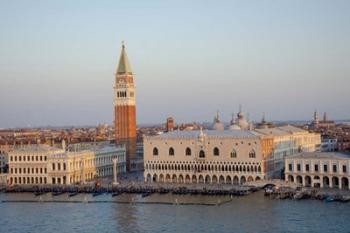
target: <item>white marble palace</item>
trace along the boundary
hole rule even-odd
[[[144,155],[145,169],[144,173],[146,181],[163,182],[194,183],[243,183],[247,181],[259,180],[264,178],[263,157],[263,150],[260,138],[251,132],[247,131],[233,130],[220,131],[214,130],[206,131],[175,131],[157,136],[149,137],[144,137]]]
[[[273,174],[280,173],[284,167],[284,156],[303,151],[315,151],[320,141],[320,135],[316,135],[292,126],[280,127],[278,132],[283,131],[283,134],[288,142],[283,144],[283,150],[288,150],[289,152],[284,152],[280,157],[281,143],[280,135],[276,135],[272,132],[256,131],[252,130],[243,113],[239,113],[237,120],[233,120],[229,129],[225,130],[217,115],[214,120],[213,130],[179,131],[174,131],[154,136],[144,136],[144,173],[145,181],[150,182],[198,183],[217,183],[240,184],[250,181],[272,178]],[[282,166],[274,166],[276,158]],[[278,168],[278,173],[273,170]],[[286,146],[291,148],[284,148]]]

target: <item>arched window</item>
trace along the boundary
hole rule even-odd
[[[230,154],[231,158],[237,158],[237,153],[235,149],[233,149]]]
[[[202,149],[199,153],[199,158],[205,158],[205,153]]]
[[[254,150],[251,150],[249,153],[249,158],[256,158],[256,154]]]
[[[185,152],[186,156],[191,156],[191,149],[188,147],[187,147]]]
[[[159,154],[158,148],[156,147],[154,147],[153,150],[153,155],[156,156]]]
[[[174,156],[175,153],[173,148],[171,146],[169,149],[169,154],[170,156]]]
[[[216,146],[213,151],[214,156],[219,156],[219,150]]]

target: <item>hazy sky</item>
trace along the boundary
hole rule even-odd
[[[219,109],[223,120],[228,121],[233,111],[237,112],[239,104],[243,104],[243,110],[249,112],[251,120],[260,120],[264,111],[268,120],[297,120],[310,119],[316,107],[320,112],[327,111],[332,119],[350,118],[350,1],[294,0],[252,1],[149,1],[9,1],[0,1],[0,127],[51,125],[75,125],[113,123],[113,93],[114,75],[120,54],[121,40],[125,41],[130,62],[134,72],[137,89],[137,123],[155,123],[164,122],[167,116],[173,116],[177,122],[211,121]]]

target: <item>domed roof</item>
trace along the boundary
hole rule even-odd
[[[236,124],[232,124],[229,126],[229,130],[241,130],[240,126]]]
[[[239,119],[244,118],[245,118],[245,116],[243,112],[241,111],[239,112],[238,112],[237,116]]]
[[[215,124],[214,122],[213,129],[216,130],[223,131],[224,129],[224,124],[220,122],[216,122]]]
[[[238,119],[238,123],[239,127],[243,130],[245,130],[249,128],[249,124],[247,120],[244,118],[240,118],[242,119]]]

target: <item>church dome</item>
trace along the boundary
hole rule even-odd
[[[236,124],[232,124],[229,126],[229,130],[241,130],[240,126]]]
[[[248,121],[244,118],[240,119],[238,119],[238,123],[239,127],[243,130],[245,130],[249,128],[249,124]]]
[[[223,131],[224,129],[224,124],[220,122],[216,122],[215,124],[214,122],[213,129],[216,130]]]

